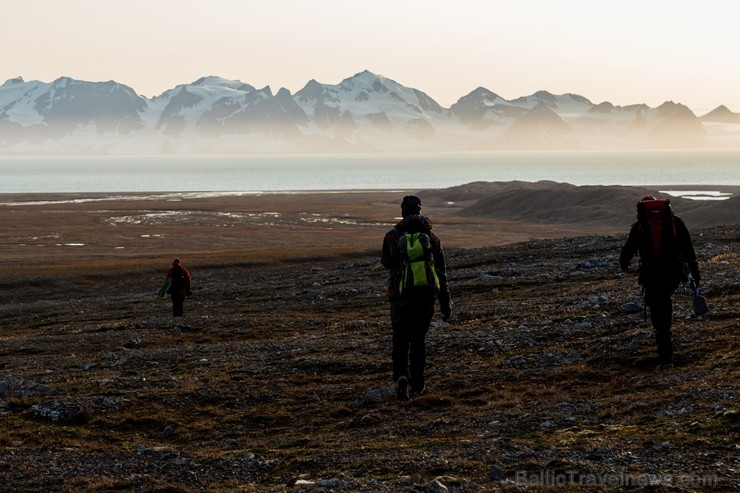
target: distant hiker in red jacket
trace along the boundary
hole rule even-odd
[[[385,235],[382,247],[381,263],[389,270],[388,285],[388,298],[390,302],[393,337],[392,352],[393,374],[398,400],[407,401],[410,395],[421,394],[425,388],[425,340],[434,312],[435,298],[439,298],[440,308],[444,320],[448,320],[451,314],[451,304],[444,255],[440,240],[433,231],[430,219],[420,214],[421,200],[414,196],[405,196],[401,205],[403,219]]]
[[[171,295],[173,310],[173,316],[178,317],[183,316],[184,308],[184,303],[185,297],[191,295],[191,276],[189,272],[181,263],[180,258],[175,258],[172,263],[172,267],[169,268],[166,274],[166,278],[169,282],[169,286],[165,292]]]
[[[669,199],[659,200],[652,196],[645,196],[637,205],[637,221],[632,225],[628,238],[621,251],[620,258],[620,268],[626,272],[629,268],[630,260],[638,253],[640,258],[638,283],[643,286],[645,294],[645,303],[649,308],[655,333],[659,364],[658,369],[664,370],[673,367],[672,332],[672,295],[680,283],[686,281],[689,272],[697,286],[701,280],[695,253],[688,229],[682,220],[672,212]]]

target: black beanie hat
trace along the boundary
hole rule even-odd
[[[401,209],[403,217],[412,215],[419,214],[421,209],[421,200],[415,196],[410,195],[404,197],[401,205]]]

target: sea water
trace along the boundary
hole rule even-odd
[[[136,156],[0,156],[0,193],[159,192],[234,192],[376,190],[416,190],[451,187],[477,181],[520,181],[533,182],[544,180],[581,185],[697,185],[702,190],[721,191],[721,185],[740,186],[740,151],[616,151],[612,152],[564,151],[560,152],[509,152],[372,154],[196,155]]]

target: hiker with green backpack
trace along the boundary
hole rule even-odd
[[[424,373],[426,356],[425,340],[435,309],[435,300],[439,300],[443,320],[447,321],[451,314],[451,301],[446,272],[445,259],[440,240],[432,230],[431,220],[421,214],[421,199],[410,195],[403,198],[401,206],[402,220],[386,233],[381,250],[381,263],[389,272],[387,289],[393,332],[392,351],[393,378],[396,388],[396,395],[399,400],[406,401],[412,396],[421,394],[425,389]]]
[[[671,336],[672,316],[672,295],[681,282],[685,282],[691,278],[697,290],[701,279],[694,249],[688,229],[682,219],[674,214],[668,199],[657,199],[653,196],[645,196],[637,205],[637,221],[632,226],[627,240],[620,253],[620,266],[623,271],[628,271],[631,258],[639,254],[639,271],[638,282],[644,288],[645,305],[649,308],[654,329],[659,360],[658,370],[665,370],[673,367],[673,353]]]

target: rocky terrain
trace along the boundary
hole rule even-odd
[[[690,224],[704,277],[703,291],[713,311],[701,320],[694,317],[689,292],[681,287],[674,297],[675,369],[657,372],[653,337],[634,274],[619,272],[616,259],[632,216],[605,225],[497,215],[502,203],[486,205],[468,189],[463,197],[455,190],[422,192],[424,203],[446,248],[454,308],[449,324],[436,317],[428,336],[428,391],[406,403],[397,402],[390,383],[390,328],[379,249],[383,234],[393,223],[402,193],[275,195],[236,197],[156,196],[7,196],[0,206],[0,267],[0,473],[3,491],[290,492],[383,492],[602,491],[628,487],[640,491],[729,491],[740,487],[738,319],[740,315],[740,225],[731,221],[712,226]],[[173,255],[180,257],[193,274],[194,288],[182,318],[172,318],[170,302],[155,295]],[[637,190],[632,191],[625,207],[632,212]]]

